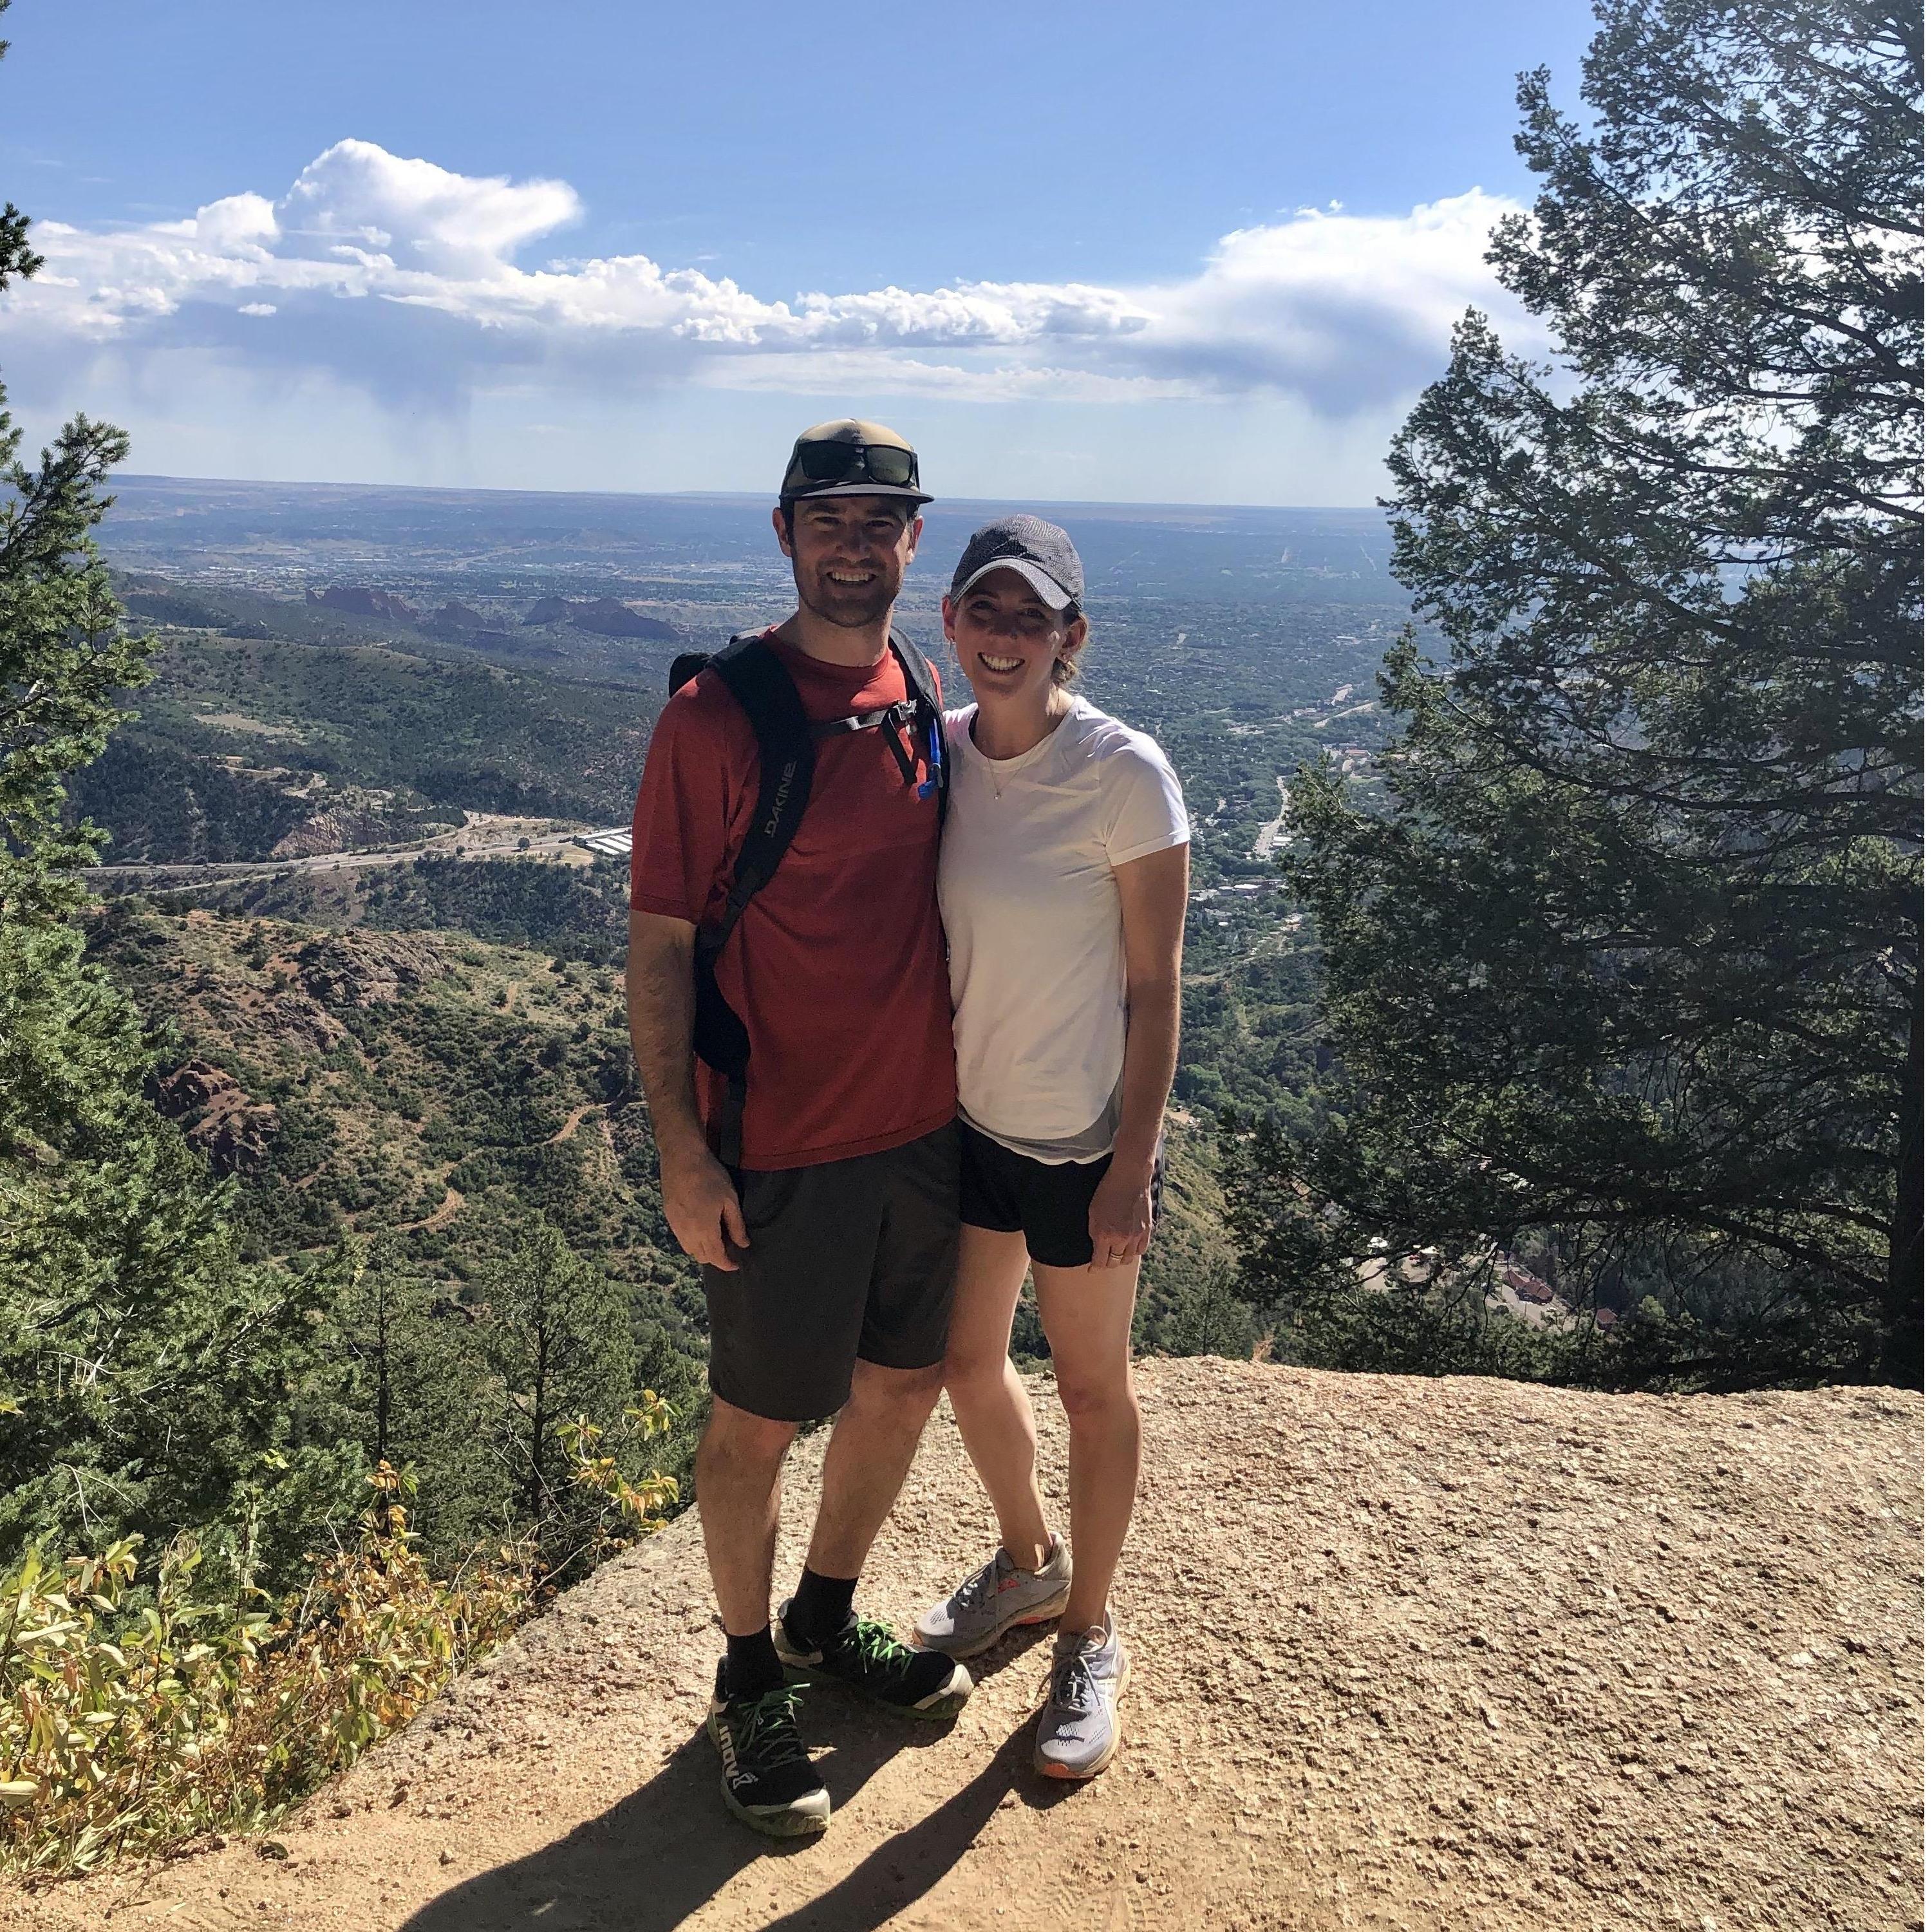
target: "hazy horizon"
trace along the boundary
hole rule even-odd
[[[250,477],[178,472],[130,470],[116,473],[113,487],[171,484],[239,488],[395,491],[415,495],[584,496],[702,502],[776,503],[777,492],[751,490],[612,488],[592,486],[424,484],[358,478]],[[1029,494],[1024,500],[1030,504],[1090,512],[1218,511],[1383,518],[1385,514],[1376,503],[1276,503],[1201,499],[1062,498]],[[1013,496],[938,495],[935,504],[1004,508],[1019,500]]]

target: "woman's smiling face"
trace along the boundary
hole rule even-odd
[[[1033,701],[1046,709],[1054,689],[1054,667],[1063,652],[1078,650],[1085,620],[1078,616],[1070,620],[1046,606],[1026,579],[1014,571],[1000,568],[976,581],[956,603],[949,597],[942,600],[944,628],[980,704]]]

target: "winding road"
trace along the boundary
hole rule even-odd
[[[415,863],[424,857],[453,857],[466,861],[488,858],[540,859],[578,845],[593,833],[572,830],[463,845],[440,844],[404,848],[351,850],[286,860],[229,862],[104,864],[88,868],[87,876],[97,878],[191,883],[220,880],[262,878]]]

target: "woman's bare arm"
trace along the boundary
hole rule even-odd
[[[1129,1007],[1122,1088],[1122,1113],[1111,1165],[1089,1210],[1096,1268],[1123,1264],[1144,1252],[1152,1232],[1148,1192],[1165,1110],[1177,1062],[1179,1034],[1180,964],[1188,877],[1188,848],[1183,843],[1130,862],[1114,869],[1121,905]]]

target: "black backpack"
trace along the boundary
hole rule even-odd
[[[900,730],[908,727],[914,746],[923,746],[929,776],[918,788],[921,797],[935,793],[943,824],[949,778],[940,700],[932,671],[924,656],[894,626],[889,645],[903,673],[909,696],[889,707],[814,724],[808,720],[791,676],[759,632],[737,634],[721,652],[681,653],[670,668],[670,694],[706,669],[716,676],[752,724],[759,751],[760,785],[756,810],[739,851],[727,900],[716,920],[698,929],[694,950],[694,1051],[727,1081],[725,1106],[716,1126],[716,1151],[723,1166],[738,1169],[750,1043],[745,1023],[724,998],[716,983],[716,962],[751,898],[772,878],[799,826],[809,800],[817,741],[843,733],[880,728],[909,785],[917,782],[917,765],[900,740]]]

